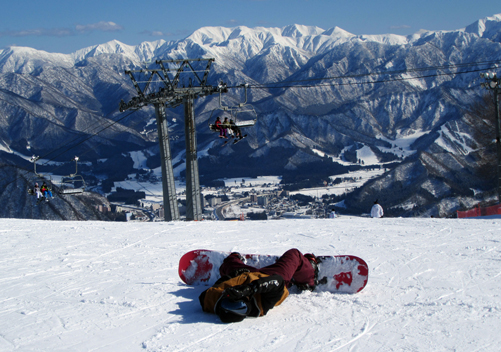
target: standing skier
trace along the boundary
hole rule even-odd
[[[202,308],[206,312],[217,314],[223,323],[240,322],[248,316],[255,317],[266,315],[269,310],[283,302],[289,293],[287,289],[294,284],[301,289],[313,290],[317,283],[318,267],[317,258],[311,254],[303,255],[298,249],[291,249],[286,252],[273,264],[260,269],[246,265],[243,261],[243,257],[238,253],[232,253],[224,261],[219,269],[221,277],[213,286],[202,293],[199,298]]]
[[[378,203],[378,201],[377,199],[374,203],[374,204],[371,209],[371,217],[374,218],[379,218],[383,217],[384,214],[382,206]]]

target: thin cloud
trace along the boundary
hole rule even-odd
[[[408,25],[400,25],[398,26],[390,26],[390,29],[395,30],[397,30],[408,29],[412,27]]]
[[[36,29],[32,29],[15,31],[0,31],[0,37],[15,37],[42,36],[46,36],[61,37],[74,35],[73,34],[72,30],[67,28],[54,28],[50,29],[44,28],[40,28]]]
[[[139,33],[139,34],[147,36],[156,37],[164,37],[181,36],[186,35],[190,33],[188,30],[179,30],[175,32],[154,31],[148,30],[144,30]]]
[[[143,35],[155,37],[166,37],[176,35],[173,33],[169,32],[155,31],[145,30],[139,33],[142,35]]]
[[[109,21],[100,21],[100,22],[92,24],[82,25],[76,25],[75,28],[77,32],[86,32],[97,31],[112,32],[119,31],[123,30],[123,27],[113,22]]]
[[[122,30],[123,27],[113,22],[108,22],[102,21],[97,23],[84,25],[76,25],[75,28],[43,28],[29,29],[13,31],[12,30],[6,31],[0,31],[0,37],[28,37],[32,36],[36,37],[40,37],[44,36],[49,37],[61,37],[72,36],[84,33],[95,31],[113,32]]]

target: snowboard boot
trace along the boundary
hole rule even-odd
[[[249,272],[250,272],[250,270],[246,268],[241,268],[233,271],[228,275],[232,278],[233,278],[238,276],[244,273]],[[232,257],[236,257],[237,258],[242,262],[244,263],[245,261],[245,259],[240,253],[236,252],[232,252],[225,260],[228,258]]]
[[[243,263],[245,260],[245,259],[240,253],[236,252],[232,252],[231,254],[230,252],[230,256],[235,256],[241,260]]]
[[[320,262],[320,261],[314,254],[308,253],[310,254],[305,254],[304,257],[308,259],[314,270],[314,277],[315,287],[318,283],[318,276],[319,270],[318,265]]]
[[[243,263],[245,263],[245,259],[240,253],[236,252],[232,252],[222,261],[225,262],[231,258],[237,258]]]

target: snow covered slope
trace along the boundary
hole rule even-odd
[[[61,222],[0,219],[0,351],[149,351],[460,351],[498,351],[501,338],[499,334],[501,305],[499,298],[501,269],[499,260],[501,253],[499,234],[501,219],[474,219],[466,220],[385,218],[379,219],[341,217],[333,220],[300,220],[237,222],[108,223],[102,222]],[[230,325],[221,324],[216,316],[201,311],[198,297],[205,287],[190,287],[182,283],[177,274],[178,259],[187,251],[202,248],[258,253],[280,254],[292,247],[318,254],[353,254],[364,258],[371,268],[368,286],[360,293],[353,295],[308,292],[291,294],[282,305],[271,310],[267,316]]]

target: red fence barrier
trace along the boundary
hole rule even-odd
[[[480,216],[501,215],[501,204],[497,205],[483,208],[479,207],[466,211],[457,211],[457,217],[460,218],[476,217]]]

